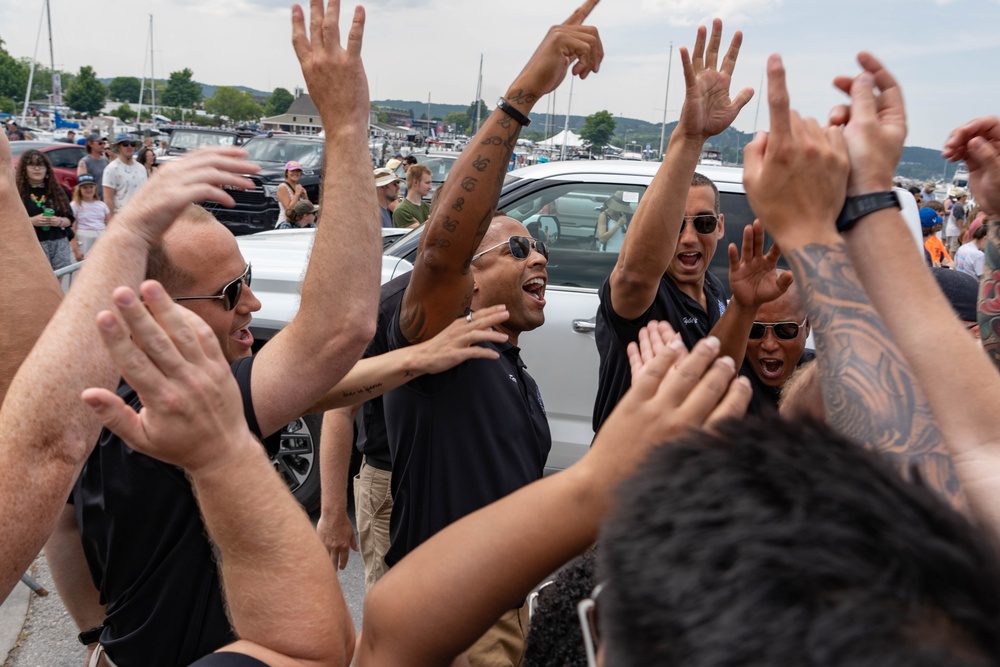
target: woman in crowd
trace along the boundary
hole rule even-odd
[[[598,249],[609,252],[619,252],[622,246],[633,209],[623,199],[624,195],[623,191],[616,191],[612,196],[605,200],[604,207],[598,216],[596,233]]]
[[[147,173],[147,177],[151,176],[153,171],[157,166],[157,156],[153,148],[145,146],[139,151],[137,158],[138,163],[145,167]]]
[[[74,190],[71,206],[72,211],[76,219],[76,241],[81,254],[77,255],[78,261],[87,255],[94,243],[105,230],[107,219],[110,213],[107,205],[96,197],[97,185],[95,179],[89,174],[79,175],[77,184]]]
[[[316,218],[319,207],[306,200],[299,200],[291,207],[285,211],[285,221],[281,222],[277,225],[278,229],[311,228],[315,227]]]
[[[286,222],[286,211],[299,201],[310,201],[303,186],[299,184],[303,171],[301,164],[296,161],[288,161],[285,166],[285,181],[277,187],[277,196],[279,204],[279,212],[276,227],[280,227],[282,223]]]
[[[35,229],[36,235],[54,270],[62,268],[72,263],[74,255],[83,257],[74,238],[74,216],[68,199],[57,181],[50,161],[44,154],[36,150],[29,150],[22,155],[16,170],[16,182],[22,202]]]

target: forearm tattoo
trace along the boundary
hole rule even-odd
[[[916,468],[930,487],[958,507],[964,502],[950,457],[927,402],[909,366],[893,342],[882,320],[871,304],[849,259],[844,242],[832,246],[815,244],[787,253],[796,281],[802,288],[815,340],[825,412],[829,425],[841,433],[895,460],[904,474]]]
[[[990,221],[985,250],[984,268],[978,305],[978,323],[983,346],[996,366],[1000,369],[1000,221]]]

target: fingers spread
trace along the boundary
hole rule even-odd
[[[785,71],[780,55],[774,54],[769,57],[767,65],[768,85],[768,98],[770,113],[770,120],[771,140],[788,137],[791,133],[791,119],[789,95],[787,89]]]
[[[363,7],[359,5],[355,9],[351,27],[348,37],[347,52],[353,56],[360,57],[362,48],[366,15]]]
[[[719,51],[721,46],[722,30],[722,20],[717,18],[713,20],[712,29],[705,58],[705,67],[709,69],[717,69]]]
[[[695,69],[699,71],[705,68],[705,53],[706,35],[707,31],[705,26],[698,26],[696,36],[696,41],[693,49],[692,58],[692,63]]]
[[[306,31],[303,11],[300,5],[294,4],[292,7],[292,42],[295,53],[300,62],[306,59],[309,53],[309,40]]]
[[[736,31],[733,36],[730,46],[724,58],[720,71],[731,76],[733,74],[742,43],[743,35],[741,31]]]

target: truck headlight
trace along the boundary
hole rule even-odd
[[[265,196],[273,199],[277,199],[277,190],[280,184],[278,185],[263,185],[263,189]]]

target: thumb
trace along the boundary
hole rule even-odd
[[[858,119],[865,121],[874,120],[877,112],[877,105],[874,93],[875,80],[873,75],[868,72],[861,72],[854,80],[851,86],[850,93],[852,100],[852,104],[850,116],[851,120]]]
[[[94,412],[103,425],[121,438],[135,449],[140,449],[134,445],[142,446],[148,442],[139,415],[116,394],[104,388],[90,388],[82,391],[81,398]]]
[[[356,535],[352,533],[350,540],[350,548],[355,551],[359,551],[358,541]]]
[[[1000,153],[996,146],[982,137],[974,137],[968,142],[965,160],[970,170],[986,169],[1000,173]]]

